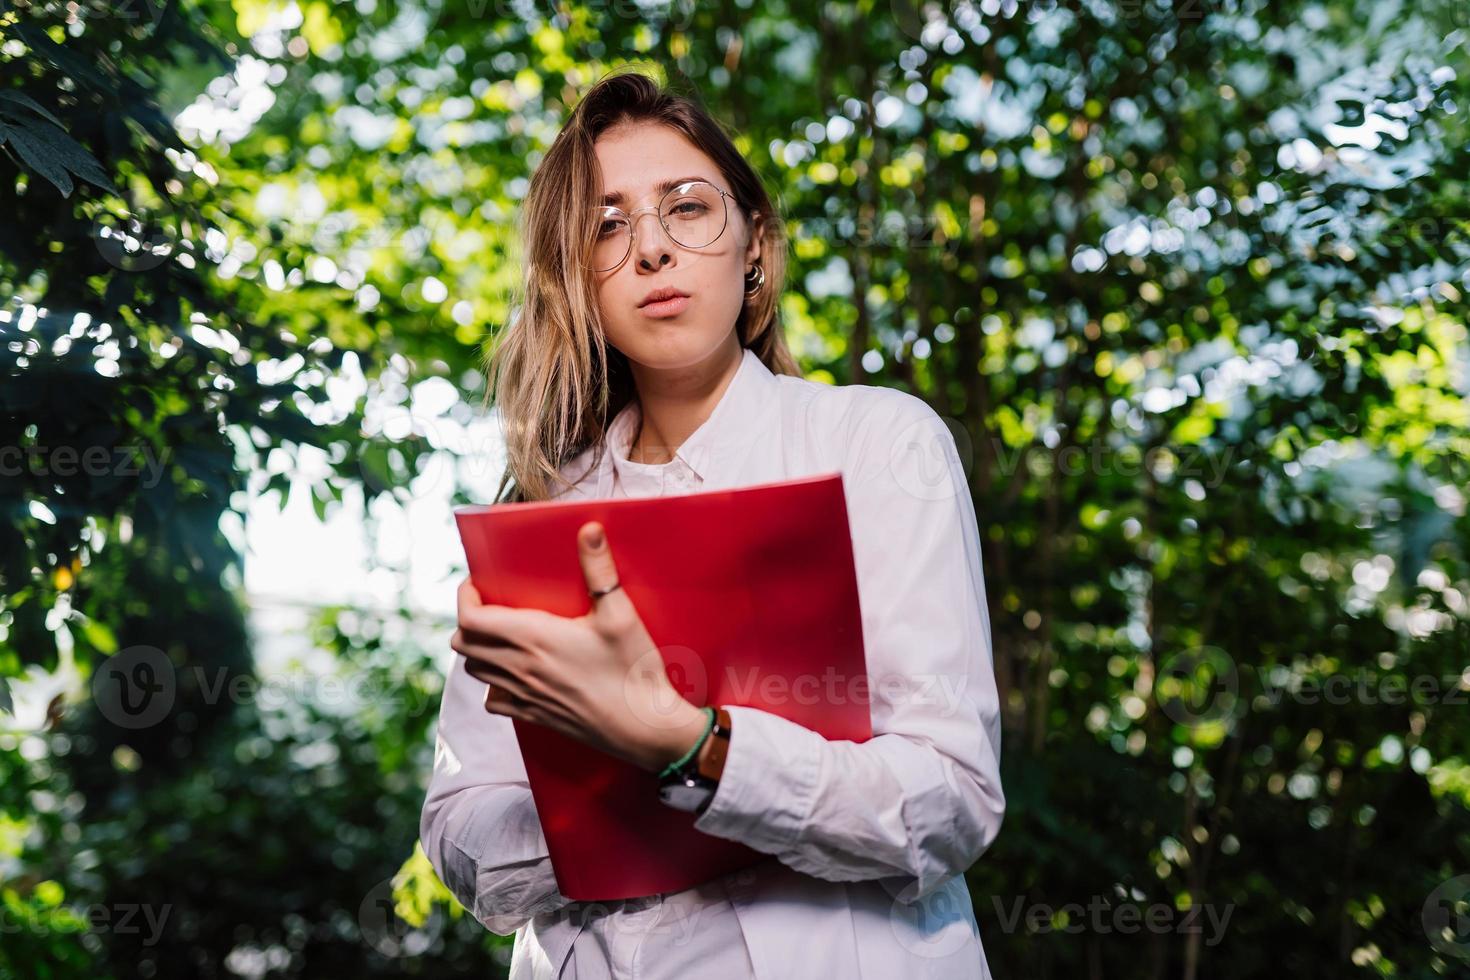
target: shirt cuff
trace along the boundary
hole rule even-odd
[[[723,771],[707,809],[693,823],[694,828],[706,834],[737,841],[764,853],[777,854],[788,849],[808,823],[818,788],[824,736],[776,714],[749,706],[723,705],[731,717],[731,736]]]

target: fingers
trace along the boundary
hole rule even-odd
[[[473,677],[487,684],[500,684],[505,681],[506,673],[477,660],[466,657],[462,662],[465,671]]]
[[[502,688],[492,685],[487,688],[484,703],[485,710],[492,713],[510,715],[514,715],[520,711],[521,707],[519,700]]]
[[[483,603],[471,578],[467,576],[461,583],[457,592],[457,616],[460,628],[477,635],[486,641],[524,647],[532,644],[537,636],[536,631],[539,611],[519,609],[515,607]]]
[[[578,548],[580,560],[589,593],[594,594],[603,591],[616,584],[621,584],[618,571],[605,530],[599,522],[593,521],[583,524],[578,533]],[[631,609],[631,603],[623,589],[619,588],[604,595],[593,598],[592,614],[599,619],[625,621]]]
[[[457,590],[457,612],[462,615],[467,608],[472,608],[482,604],[479,594],[470,577],[466,576],[461,582]]]
[[[589,591],[596,592],[607,588],[617,582],[617,571],[603,526],[598,522],[592,521],[583,525],[578,532],[579,557]]]
[[[477,680],[487,685],[485,704],[486,710],[507,713],[504,709],[524,710],[528,703],[524,692],[520,689],[518,681],[511,675],[504,671],[480,661],[467,657],[463,661],[465,671]]]
[[[517,676],[530,666],[531,655],[522,648],[498,642],[496,638],[487,636],[460,627],[452,634],[449,646],[464,658],[467,671],[478,677],[480,671],[500,679]]]
[[[530,698],[511,683],[507,683],[500,677],[481,677],[487,684],[483,705],[487,712],[540,723],[545,723],[544,705]],[[479,677],[478,672],[467,667],[467,670]]]

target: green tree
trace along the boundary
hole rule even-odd
[[[18,6],[0,19],[0,125],[29,134],[0,145],[0,212],[22,218],[0,230],[4,447],[149,445],[168,462],[167,490],[25,472],[2,483],[0,677],[55,664],[64,648],[88,669],[139,644],[165,649],[181,678],[196,666],[246,672],[234,544],[216,532],[250,481],[285,491],[298,447],[324,447],[333,469],[312,488],[320,514],[351,494],[404,505],[441,449],[434,426],[478,412],[482,346],[508,318],[517,267],[512,221],[536,161],[579,92],[609,66],[645,58],[696,89],[733,127],[785,210],[794,261],[783,312],[792,345],[814,379],[903,386],[950,420],[980,515],[1006,727],[1007,826],[969,878],[995,975],[1449,976],[1468,952],[1426,928],[1425,909],[1470,862],[1463,692],[1470,627],[1466,198],[1467,31],[1460,5],[1356,2],[743,4],[564,5],[548,13],[483,4],[237,1],[232,8],[167,7],[153,23],[120,24],[87,6],[69,33],[52,7]],[[412,848],[436,685],[430,651],[382,639],[413,617],[326,609],[311,641],[414,696],[377,700],[344,718],[309,700],[286,711],[176,712],[144,738],[69,717],[40,764],[0,740],[4,808],[31,844],[69,828],[104,861],[79,869],[25,846],[19,902],[54,909],[54,883],[71,896],[164,895],[190,927],[147,949],[107,932],[90,952],[122,976],[140,962],[196,974],[463,973],[506,951],[459,913]],[[170,255],[110,262],[93,218],[126,208]],[[325,378],[351,366],[367,389],[347,416],[326,409]],[[430,380],[454,386],[461,402],[435,415],[414,396]],[[362,912],[397,866],[398,919]],[[457,500],[471,500],[482,453],[458,454]],[[1168,912],[1165,926],[1124,931],[1119,908]],[[74,805],[33,813],[35,792],[58,792]],[[369,404],[413,423],[386,428]]]

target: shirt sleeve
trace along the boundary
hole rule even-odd
[[[898,390],[860,386],[873,395],[867,407],[853,409],[843,472],[861,604],[873,734],[868,741],[833,740],[776,714],[750,706],[728,705],[732,734],[718,790],[693,826],[706,833],[742,842],[803,873],[829,880],[880,879],[899,900],[914,902],[968,869],[996,838],[1006,809],[999,773],[1000,718],[976,517],[953,435],[926,402]]]
[[[466,673],[457,654],[448,669],[436,735],[435,760],[421,814],[420,839],[430,862],[449,891],[490,931],[509,936],[536,914],[560,908],[571,901],[558,892],[545,839],[536,811],[511,718],[487,712],[482,705],[487,685]]]

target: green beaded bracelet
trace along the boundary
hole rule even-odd
[[[670,764],[661,771],[659,775],[661,779],[678,770],[691,758],[697,754],[712,730],[716,720],[716,708],[705,706],[701,710],[707,713],[707,721],[703,732],[692,748],[687,751],[681,758]]]

